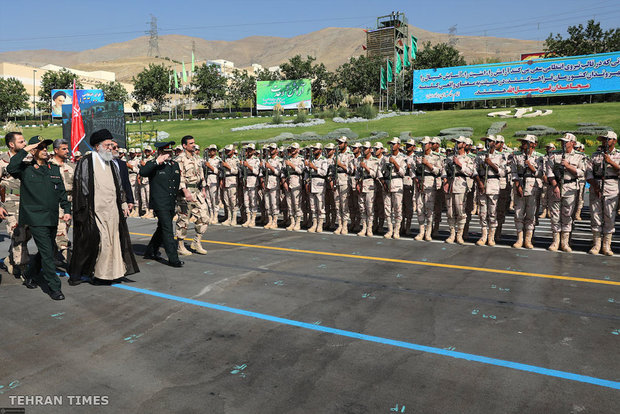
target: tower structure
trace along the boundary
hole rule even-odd
[[[376,29],[368,30],[366,42],[367,48],[367,56],[372,57],[376,56],[380,57],[383,62],[388,59],[394,62],[397,53],[402,53],[405,45],[408,39],[408,23],[404,12],[397,11],[385,16],[381,16],[377,18],[377,22]]]
[[[151,21],[146,23],[149,25],[149,29],[146,34],[150,35],[149,42],[149,47],[147,56],[151,57],[152,56],[161,56],[158,43],[158,35],[157,18],[151,14]]]

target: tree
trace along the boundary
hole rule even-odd
[[[95,83],[95,89],[102,89],[104,94],[104,99],[107,101],[119,101],[125,103],[129,98],[128,92],[120,82],[112,81],[107,83],[101,82]]]
[[[336,70],[337,84],[339,87],[345,90],[351,95],[361,97],[377,93],[380,79],[380,73],[382,62],[379,57],[367,57],[362,55],[357,58],[352,57],[349,62],[343,64]]]
[[[300,55],[296,55],[287,62],[280,65],[280,70],[284,78],[292,80],[299,79],[312,79],[312,98],[315,106],[320,106],[325,104],[327,100],[326,91],[333,83],[333,73],[328,71],[323,63],[319,64],[313,64],[316,58],[308,55],[305,60]]]
[[[196,68],[196,72],[192,81],[192,86],[195,91],[195,97],[197,101],[206,105],[210,111],[211,111],[215,102],[224,98],[226,94],[226,90],[227,82],[225,78],[220,75],[216,66],[203,63],[202,65]]]
[[[565,39],[559,34],[553,35],[551,33],[545,41],[545,51],[547,55],[558,56],[571,56],[600,53],[611,52],[620,50],[620,28],[610,29],[604,32],[599,23],[593,20],[589,20],[585,29],[582,24],[575,26],[569,26],[567,30],[569,37]]]
[[[51,110],[51,91],[54,89],[72,89],[74,80],[75,80],[77,89],[83,88],[78,76],[65,68],[63,68],[59,71],[48,71],[44,73],[41,79],[41,86],[38,93],[39,99],[37,106],[40,110],[49,111]]]
[[[162,106],[168,101],[169,79],[172,74],[172,70],[161,65],[151,64],[146,68],[133,78],[134,88],[133,96],[139,104],[145,104],[151,102],[157,111],[161,111]]]
[[[250,75],[246,72],[235,69],[233,72],[233,76],[229,85],[228,86],[228,94],[233,104],[237,109],[243,101],[249,100],[252,107],[252,103],[255,99],[256,91],[256,80],[255,76]]]
[[[256,73],[256,80],[259,81],[272,81],[281,79],[279,72],[270,71],[267,69],[259,69]]]
[[[422,50],[418,51],[416,59],[413,63],[414,69],[426,69],[448,67],[461,66],[466,64],[465,60],[458,50],[447,43],[439,43],[431,46],[431,42],[426,42]]]
[[[22,82],[15,78],[0,78],[0,119],[8,120],[9,115],[15,111],[28,108],[28,102],[30,98]]]

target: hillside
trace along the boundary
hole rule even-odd
[[[191,60],[192,42],[195,42],[196,58],[200,62],[209,59],[224,59],[234,62],[236,67],[246,67],[256,62],[266,67],[278,65],[297,54],[314,56],[332,70],[352,57],[364,53],[362,46],[365,42],[365,31],[358,28],[337,28],[332,27],[290,38],[259,36],[253,36],[234,41],[216,41],[181,35],[160,35],[159,46],[161,55],[187,63]],[[49,63],[73,67],[84,70],[110,70],[116,72],[119,80],[126,81],[148,64],[159,60],[146,57],[148,53],[148,38],[144,36],[126,42],[114,43],[99,48],[76,52],[41,50],[20,51],[0,53],[0,61],[19,63],[40,66]],[[491,37],[457,36],[456,46],[469,62],[486,58],[496,58],[502,61],[518,60],[521,53],[541,51],[544,42]],[[427,41],[433,43],[446,42],[450,39],[448,34],[437,33],[410,26],[410,30],[419,40],[420,45]]]

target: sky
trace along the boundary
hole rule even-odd
[[[526,0],[507,2],[495,0],[448,0],[432,1],[410,0],[324,0],[267,2],[239,0],[228,1],[182,0],[173,2],[146,0],[45,0],[13,1],[3,0],[0,9],[0,52],[30,49],[45,49],[75,51],[97,48],[110,43],[121,42],[145,35],[151,13],[157,18],[160,35],[179,34],[198,37],[210,40],[236,40],[253,35],[291,37],[330,27],[375,28],[377,17],[396,11],[403,11],[411,25],[434,32],[448,33],[451,27],[460,35],[505,37],[533,40],[545,40],[550,33],[559,33],[566,37],[566,28],[571,25],[586,24],[590,18],[599,21],[604,29],[620,27],[620,0]]]

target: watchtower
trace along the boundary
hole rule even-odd
[[[368,57],[378,56],[383,61],[390,58],[394,63],[396,53],[402,53],[408,38],[408,23],[404,12],[397,11],[385,16],[378,17],[377,22],[376,29],[367,31],[367,37],[366,41]]]

